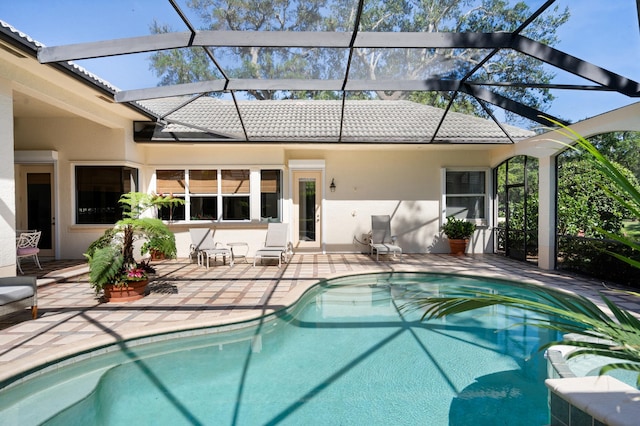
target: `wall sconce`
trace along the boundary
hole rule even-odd
[[[331,192],[335,192],[336,188],[336,185],[333,178],[332,179],[332,180],[329,187]]]

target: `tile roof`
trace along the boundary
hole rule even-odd
[[[238,101],[238,109],[232,101],[203,96],[196,99],[181,108],[175,110],[188,99],[183,97],[164,98],[140,101],[143,106],[161,116],[168,123],[157,137],[163,138],[173,134],[180,134],[182,139],[188,139],[189,135],[200,138],[208,132],[210,140],[246,141],[242,125],[246,128],[248,140],[252,142],[333,142],[376,143],[430,143],[445,110],[408,101],[353,100],[345,102],[342,135],[340,139],[341,101],[288,100]],[[484,143],[499,144],[512,142],[499,126],[491,120],[453,112],[449,112],[437,133],[434,143]],[[502,125],[514,141],[534,136],[534,132],[507,125]]]

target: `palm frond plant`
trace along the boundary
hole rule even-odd
[[[162,239],[163,243],[156,248],[167,257],[174,257],[176,252],[175,239],[174,235],[160,219],[141,216],[148,210],[155,207],[161,207],[174,204],[181,201],[169,196],[162,196],[137,192],[131,192],[122,195],[119,201],[123,208],[123,219],[117,222],[113,228],[105,231],[103,235],[91,244],[84,255],[88,259],[89,269],[89,281],[97,294],[108,284],[123,286],[129,281],[140,281],[146,278],[146,272],[153,272],[152,268],[146,263],[137,263],[134,254],[134,242],[138,239],[144,238],[148,241]]]
[[[555,344],[565,344],[578,348],[568,356],[573,357],[589,354],[612,358],[616,360],[600,368],[600,375],[614,369],[619,369],[640,372],[640,321],[633,313],[619,307],[603,295],[600,296],[607,308],[612,312],[610,316],[593,302],[585,297],[543,286],[530,284],[523,287],[529,291],[529,297],[524,297],[473,291],[460,288],[451,296],[418,297],[407,304],[406,308],[425,309],[422,319],[439,318],[494,305],[510,306],[543,315],[537,319],[524,321],[526,324],[557,331],[565,335],[562,340],[545,345],[541,350]],[[602,155],[591,143],[574,131],[554,121],[560,128],[558,132],[576,142],[571,148],[585,151],[592,165],[606,176],[607,183],[618,190],[621,195],[617,195],[609,188],[604,189],[617,202],[624,206],[640,219],[640,192],[615,165]],[[640,244],[626,237],[604,232],[602,233],[634,250],[640,251]],[[640,269],[640,262],[615,253],[609,254]],[[578,340],[569,335],[587,337]],[[639,297],[636,293],[627,292]]]
[[[585,297],[575,294],[534,284],[522,284],[522,289],[528,292],[527,297],[478,291],[477,288],[471,289],[459,288],[452,290],[455,295],[425,297],[410,301],[404,308],[424,309],[422,320],[444,317],[496,305],[512,307],[538,314],[534,320],[528,317],[525,323],[532,326],[557,331],[565,335],[564,339],[546,344],[540,350],[559,344],[577,347],[577,349],[569,354],[569,358],[588,354],[612,358],[621,361],[601,367],[600,375],[617,368],[636,372],[640,372],[640,320],[631,313],[620,308],[603,295],[602,299],[614,316],[610,316],[593,302]],[[582,336],[587,338],[576,340],[572,335]]]

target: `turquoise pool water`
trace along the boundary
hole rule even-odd
[[[535,328],[510,325],[521,322],[523,313],[511,308],[498,307],[422,323],[419,312],[399,309],[415,294],[445,294],[450,286],[472,286],[492,291],[517,292],[517,284],[441,275],[408,273],[363,275],[327,281],[308,292],[296,306],[234,331],[200,330],[174,340],[164,336],[137,342],[128,342],[44,374],[0,392],[0,418],[4,424],[91,425],[390,425],[548,425],[547,391],[543,383],[547,366],[538,346],[555,337]]]

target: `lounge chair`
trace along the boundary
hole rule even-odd
[[[210,258],[213,257],[215,262],[216,256],[222,256],[223,260],[223,264],[226,264],[226,257],[230,257],[230,266],[233,266],[233,260],[230,249],[222,246],[222,244],[213,240],[213,235],[210,228],[190,228],[189,230],[192,242],[191,247],[192,252],[196,254],[197,257],[198,265],[205,265],[208,269],[210,265]]]
[[[396,244],[396,237],[391,235],[390,220],[390,215],[374,215],[371,217],[372,223],[372,228],[370,242],[370,255],[376,254],[376,261],[379,261],[379,254],[387,254],[392,253],[394,258],[398,252],[401,260],[402,256],[402,248]]]
[[[253,266],[255,266],[258,259],[278,259],[278,267],[280,267],[283,261],[286,263],[288,262],[288,252],[291,248],[291,244],[287,241],[288,229],[288,223],[269,223],[264,247],[256,251],[254,258]]]
[[[39,261],[38,254],[40,250],[38,246],[41,235],[41,231],[31,231],[27,232],[22,232],[16,240],[16,261],[18,269],[22,275],[24,273],[21,267],[21,259],[29,257],[33,257],[35,263],[39,269],[42,269]]]

